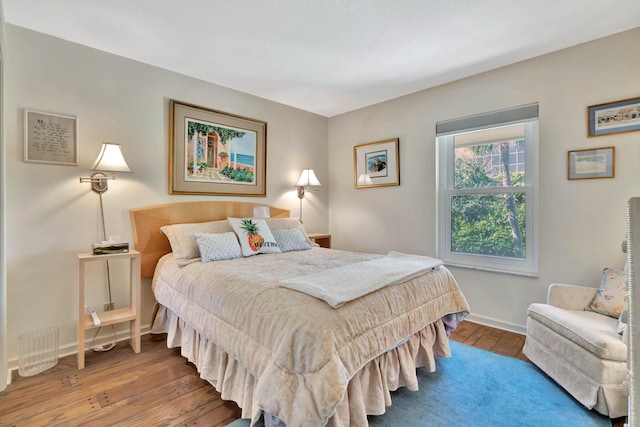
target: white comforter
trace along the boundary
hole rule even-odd
[[[317,298],[278,286],[279,281],[379,258],[383,256],[315,248],[311,250],[276,254],[266,254],[226,261],[191,264],[181,268],[168,255],[160,261],[153,282],[154,292],[157,300],[210,340],[214,341],[258,379],[254,397],[259,407],[283,420],[289,425],[324,425],[344,396],[349,380],[366,363],[446,314],[469,311],[467,302],[448,270],[443,266],[407,281],[375,291],[335,309]]]
[[[408,255],[397,252],[390,252],[386,257],[343,266],[304,276],[281,281],[280,286],[299,291],[323,300],[334,308],[340,307],[345,303],[361,297],[384,287],[403,282],[438,267],[443,264],[441,260],[424,256]]]

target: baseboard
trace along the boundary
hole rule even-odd
[[[493,327],[499,329],[524,335],[526,334],[526,326],[512,323],[489,317],[475,314],[471,313],[464,319],[471,322],[481,324],[481,325]]]
[[[72,343],[59,347],[58,352],[58,358],[62,358],[67,356],[71,356],[77,354],[77,341],[76,343]],[[110,344],[113,340],[113,334],[109,332],[110,333],[103,332],[93,344],[91,340],[86,340],[84,344],[91,345]],[[18,370],[18,358],[16,357],[8,360],[7,385],[11,384],[13,371]],[[130,336],[128,328],[116,332],[115,342],[129,341]],[[149,334],[151,330],[151,325],[146,325],[141,327],[141,336],[144,335]]]

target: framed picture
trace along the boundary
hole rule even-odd
[[[640,130],[640,97],[630,99],[612,102],[587,107],[588,119],[588,137],[608,135],[618,133],[636,131]]]
[[[24,109],[24,162],[65,165],[78,165],[78,150],[77,121],[76,117]]]
[[[615,170],[615,147],[605,147],[601,148],[568,151],[568,180],[603,178],[614,178]]]
[[[396,186],[400,185],[399,163],[399,139],[395,138],[377,142],[354,146],[354,181],[356,189],[386,186]]]
[[[266,196],[266,143],[267,123],[262,121],[170,100],[170,139],[169,194],[196,194],[242,196]]]

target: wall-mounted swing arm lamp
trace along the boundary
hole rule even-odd
[[[92,184],[92,190],[100,194],[108,190],[108,179],[116,179],[115,172],[132,172],[123,157],[120,144],[107,143],[103,143],[101,150],[91,169],[97,171],[89,177],[80,177],[80,183],[88,182]],[[111,176],[107,176],[104,172],[111,172]]]
[[[303,169],[299,178],[295,186],[298,187],[298,197],[300,200],[300,220],[302,223],[302,200],[305,196],[305,192],[316,192],[320,189],[316,188],[321,186],[320,182],[317,178],[315,174],[313,169]]]
[[[80,177],[80,183],[90,182],[93,190],[98,193],[100,197],[100,207],[103,236],[103,240],[107,241],[107,235],[105,226],[103,205],[102,198],[102,193],[108,190],[108,179],[115,179],[115,172],[132,172],[127,164],[122,154],[120,144],[107,143],[103,143],[101,150],[91,169],[97,171],[89,177]],[[102,172],[111,172],[111,176],[108,176]]]

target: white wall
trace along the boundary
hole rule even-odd
[[[6,256],[8,271],[8,357],[15,364],[18,335],[52,325],[59,326],[62,352],[73,351],[76,340],[76,253],[89,251],[91,243],[99,240],[99,200],[88,184],[79,184],[78,177],[91,175],[89,170],[103,141],[120,143],[132,173],[118,175],[104,195],[106,227],[109,234],[118,234],[132,242],[132,233],[128,210],[135,207],[192,200],[248,200],[291,209],[293,216],[298,216],[298,200],[294,185],[302,168],[312,167],[325,185],[319,193],[311,194],[304,205],[305,224],[309,232],[328,230],[327,119],[313,114],[57,39],[7,24],[6,29],[5,81],[6,99],[5,109],[7,169]],[[168,195],[169,98],[261,120],[268,122],[267,148],[267,198],[247,198]],[[23,108],[78,116],[80,166],[43,165],[23,162]],[[87,304],[99,307],[107,300],[103,269],[91,273],[98,282],[88,285]],[[128,299],[124,267],[113,267],[115,306]],[[143,326],[149,323],[153,300],[148,281],[143,281]]]
[[[626,200],[640,193],[640,131],[593,138],[587,138],[587,106],[640,96],[640,28],[588,43],[332,118],[329,122],[330,229],[334,248],[383,253],[393,250],[436,256],[436,172],[435,122],[537,102],[539,102],[540,136],[539,277],[535,279],[456,268],[451,269],[468,299],[476,320],[521,332],[525,326],[527,306],[532,302],[545,300],[547,285],[552,282],[580,283],[595,286],[599,285],[601,268],[608,266],[622,268],[625,261],[619,243],[625,238]],[[356,190],[353,186],[353,145],[400,137],[401,186]],[[567,152],[572,149],[616,146],[615,179],[567,181]]]

